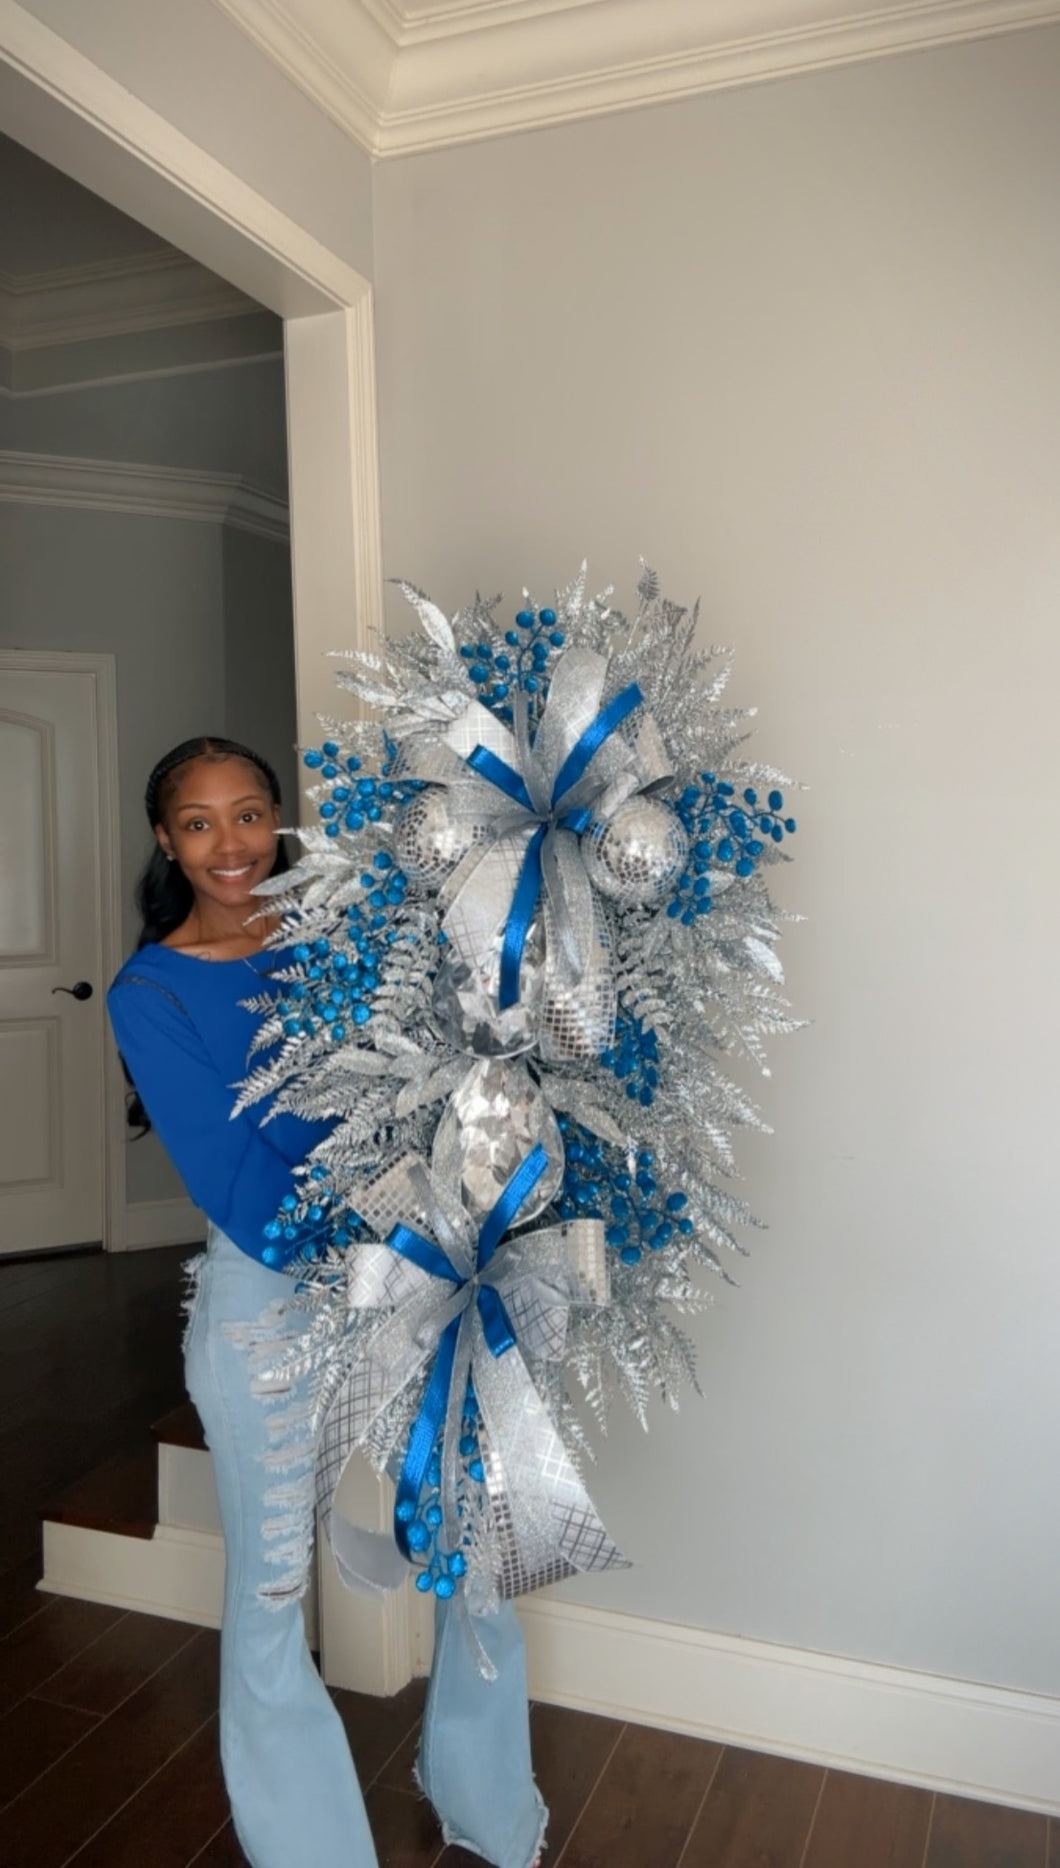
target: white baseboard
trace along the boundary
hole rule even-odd
[[[206,1221],[198,1208],[186,1197],[130,1203],[126,1207],[126,1250],[139,1250],[179,1244],[193,1245],[204,1241],[206,1236]]]
[[[139,1538],[45,1520],[43,1528],[43,1575],[40,1587],[49,1592],[102,1603],[207,1627],[220,1627],[224,1577],[224,1547],[220,1534],[159,1526],[154,1538]]]
[[[544,1592],[520,1600],[519,1613],[526,1634],[530,1694],[536,1699],[895,1781],[1060,1815],[1060,1698],[983,1685],[745,1639],[559,1600]],[[194,1497],[178,1449],[162,1449],[174,1469],[161,1485],[163,1507],[200,1522],[199,1528],[161,1523],[153,1539],[136,1539],[49,1522],[44,1525],[44,1589],[207,1626],[219,1626],[225,1561],[220,1533],[200,1527],[216,1510],[202,1470],[208,1455],[188,1453]],[[320,1563],[320,1633],[325,1677],[332,1685],[390,1695],[431,1664],[431,1603],[410,1587],[384,1598],[345,1590],[326,1552]],[[343,1481],[361,1508],[357,1521],[382,1529],[386,1490],[366,1467]],[[307,1603],[307,1620],[317,1621],[315,1604]]]
[[[518,1607],[526,1635],[531,1696],[562,1705],[825,1764],[835,1768],[1060,1815],[1060,1700],[778,1646],[554,1600],[543,1594],[525,1598]]]
[[[100,1603],[204,1627],[220,1628],[223,1599],[225,1560],[223,1538],[219,1532],[159,1525],[153,1538],[140,1538],[46,1520],[43,1526],[43,1573],[39,1589],[51,1593]],[[319,1644],[318,1590],[314,1579],[303,1603],[307,1637],[313,1647]]]

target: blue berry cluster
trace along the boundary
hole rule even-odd
[[[531,710],[536,712],[547,694],[547,673],[550,657],[564,647],[565,635],[558,627],[556,612],[546,607],[537,612],[526,608],[517,613],[514,627],[504,633],[504,647],[495,649],[487,640],[461,645],[459,653],[468,663],[468,675],[477,688],[479,700],[506,724],[513,724],[513,711],[510,698],[513,686],[520,686],[531,698]]]
[[[285,1036],[295,1038],[316,1036],[323,1028],[334,1042],[342,1042],[349,1028],[367,1025],[388,949],[400,936],[399,918],[408,887],[407,880],[386,850],[378,850],[359,879],[364,892],[362,901],[348,904],[341,934],[336,940],[322,937],[293,946],[293,958],[302,969],[302,977],[287,983],[278,1005]]]
[[[596,1218],[605,1220],[605,1238],[626,1265],[638,1264],[645,1250],[660,1250],[677,1236],[689,1236],[694,1230],[693,1221],[684,1214],[688,1197],[682,1190],[660,1191],[654,1171],[654,1151],[641,1148],[630,1161],[620,1149],[601,1140],[571,1118],[560,1115],[559,1124],[564,1140],[566,1161],[563,1189],[555,1204],[561,1219]]]
[[[417,1563],[415,1586],[422,1593],[431,1593],[444,1600],[453,1596],[460,1580],[466,1572],[466,1558],[461,1550],[446,1551],[438,1541],[444,1518],[440,1495],[442,1438],[440,1434],[426,1473],[425,1485],[417,1504],[402,1500],[396,1508],[396,1515],[406,1527],[405,1535],[409,1549]],[[463,1476],[458,1482],[458,1504],[469,1486],[481,1487],[486,1477],[479,1446],[480,1419],[473,1389],[469,1381],[464,1407],[459,1445]]]
[[[612,1044],[600,1055],[601,1066],[611,1070],[619,1081],[624,1082],[627,1098],[646,1107],[652,1105],[659,1080],[659,1054],[657,1033],[637,1016],[620,1008],[617,1016]]]
[[[310,1170],[310,1178],[316,1185],[301,1197],[292,1192],[284,1196],[278,1216],[268,1222],[264,1228],[266,1244],[262,1252],[263,1261],[272,1268],[283,1268],[297,1258],[307,1262],[325,1255],[330,1247],[344,1248],[363,1235],[363,1223],[357,1214],[337,1200],[331,1187],[329,1169],[316,1163]]]
[[[744,880],[753,875],[769,840],[778,844],[798,829],[795,818],[782,816],[785,800],[780,790],[771,790],[763,801],[754,787],[747,786],[738,799],[734,783],[703,771],[698,784],[688,784],[674,805],[689,838],[689,861],[667,906],[667,914],[687,926],[712,910],[711,871],[725,870]]]
[[[303,762],[308,769],[319,773],[328,786],[327,795],[318,802],[317,808],[328,837],[338,837],[342,831],[356,833],[379,821],[420,787],[415,781],[395,782],[385,774],[394,762],[388,757],[382,776],[365,772],[357,754],[342,757],[340,748],[335,741],[326,741],[321,748],[312,748],[303,753]]]
[[[347,907],[341,931],[334,937],[298,942],[291,951],[300,976],[284,983],[276,1004],[285,1040],[319,1037],[324,1032],[333,1043],[341,1043],[351,1031],[368,1025],[389,948],[402,937],[400,919],[408,882],[387,851],[378,849],[360,879],[365,896]],[[299,1255],[308,1258],[320,1255],[330,1244],[345,1245],[357,1235],[358,1217],[334,1201],[326,1186],[328,1170],[318,1163],[311,1170],[311,1178],[320,1184],[315,1197],[286,1196],[280,1214],[266,1225],[265,1263],[286,1264]]]

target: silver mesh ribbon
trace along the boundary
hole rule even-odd
[[[530,1370],[563,1357],[570,1309],[575,1304],[606,1304],[610,1295],[603,1222],[583,1220],[518,1233],[500,1244],[482,1273],[475,1273],[475,1230],[446,1197],[420,1157],[407,1154],[368,1187],[359,1205],[374,1231],[393,1225],[395,1214],[440,1245],[465,1280],[461,1286],[421,1268],[383,1241],[350,1249],[344,1290],[332,1295],[361,1326],[365,1310],[378,1313],[378,1324],[358,1350],[322,1421],[317,1458],[317,1495],[321,1516],[346,1581],[379,1589],[398,1585],[409,1572],[390,1538],[347,1525],[333,1507],[337,1485],[353,1449],[365,1445],[384,1412],[429,1373],[441,1335],[455,1316],[461,1319],[443,1434],[441,1498],[448,1549],[464,1548],[469,1563],[465,1587],[478,1608],[579,1571],[627,1566],[594,1510]],[[488,1509],[471,1524],[458,1505],[459,1439],[469,1376],[480,1408]],[[480,1283],[493,1286],[507,1309],[518,1342],[497,1357],[488,1347],[476,1300]]]
[[[562,822],[571,813],[591,808],[597,821],[608,818],[629,796],[664,784],[671,774],[665,746],[654,721],[641,709],[626,731],[612,732],[601,744],[577,783],[552,807],[553,787],[565,761],[600,710],[607,682],[608,658],[586,648],[571,648],[558,659],[537,736],[531,745],[523,696],[517,696],[513,731],[479,702],[472,702],[436,741],[424,735],[405,748],[408,774],[445,787],[445,825],[439,824],[429,849],[425,839],[418,863],[426,875],[434,847],[461,854],[440,888],[444,931],[455,952],[471,967],[499,947],[529,840],[538,824],[547,827],[541,854],[544,894],[545,971],[542,1055],[551,1060],[598,1055],[610,1040],[616,1010],[606,921],[582,859],[579,837]],[[533,806],[529,809],[492,784],[472,775],[464,762],[481,744],[521,776]]]

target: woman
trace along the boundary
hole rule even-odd
[[[145,923],[139,948],[118,974],[107,997],[115,1034],[145,1111],[209,1222],[207,1252],[198,1274],[185,1347],[187,1381],[213,1456],[227,1553],[221,1648],[220,1748],[236,1833],[253,1868],[373,1868],[377,1859],[342,1724],[306,1648],[300,1601],[313,1535],[312,1453],[299,1469],[269,1470],[268,1409],[253,1388],[238,1334],[268,1311],[270,1327],[280,1329],[289,1282],[281,1273],[284,1249],[263,1230],[295,1186],[294,1170],[326,1129],[283,1113],[262,1127],[268,1101],[232,1119],[233,1087],[244,1075],[258,1018],[242,1002],[259,993],[278,955],[262,945],[276,926],[252,895],[257,884],[287,865],[279,832],[281,792],[273,770],[255,753],[229,740],[201,737],[178,746],[155,766],[144,799],[157,844],[137,894]],[[545,1813],[531,1774],[522,1641],[512,1609],[475,1622],[498,1674],[485,1682],[455,1618],[439,1603],[434,1662],[417,1774],[439,1813],[447,1841],[462,1842],[498,1868],[528,1868],[539,1852]],[[282,1398],[297,1406],[296,1388]]]

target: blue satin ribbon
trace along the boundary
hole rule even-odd
[[[407,1560],[413,1561],[407,1538],[408,1525],[414,1518],[431,1457],[447,1413],[461,1317],[455,1316],[439,1337],[434,1363],[417,1417],[413,1424],[395,1496],[394,1532],[397,1545]],[[477,1272],[482,1273],[503,1237],[547,1169],[548,1155],[539,1142],[513,1172],[479,1231],[477,1246]],[[386,1244],[422,1269],[449,1280],[459,1289],[468,1284],[439,1246],[410,1227],[398,1223],[388,1236]],[[499,1357],[517,1344],[514,1327],[500,1293],[490,1284],[479,1284],[475,1297],[487,1346],[494,1357]]]
[[[618,693],[585,729],[567,756],[556,777],[552,792],[552,808],[555,809],[561,799],[582,777],[591,759],[618,725],[643,701],[643,694],[638,684],[634,682]]]
[[[439,1424],[445,1417],[456,1349],[460,1320],[459,1315],[451,1320],[440,1337],[432,1370],[418,1415],[410,1431],[405,1458],[396,1491],[394,1513],[394,1535],[399,1549],[408,1562],[414,1560],[407,1536],[408,1526],[413,1520],[437,1437]]]
[[[530,927],[542,889],[543,875],[541,851],[547,829],[546,824],[538,824],[526,849],[506,921],[500,959],[498,1003],[501,1011],[517,1004],[519,994],[519,978],[523,954]]]
[[[534,805],[522,775],[490,749],[479,743],[467,757],[467,762],[478,775],[490,782],[528,810],[534,812]]]
[[[539,1141],[515,1170],[480,1228],[478,1244],[478,1270],[483,1270],[497,1248],[504,1233],[513,1224],[518,1213],[538,1184],[547,1167],[548,1155],[543,1145]]]
[[[541,848],[549,823],[540,821],[527,847],[505,925],[500,964],[498,1002],[502,1011],[518,1003],[520,970],[526,941],[543,885]],[[581,734],[561,766],[552,788],[550,813],[554,818],[559,801],[580,781],[594,755],[618,726],[644,699],[639,685],[634,681],[616,695]],[[522,774],[481,743],[474,748],[466,761],[477,773],[536,816],[538,816]],[[590,808],[583,806],[556,819],[556,827],[582,834],[593,820]]]

